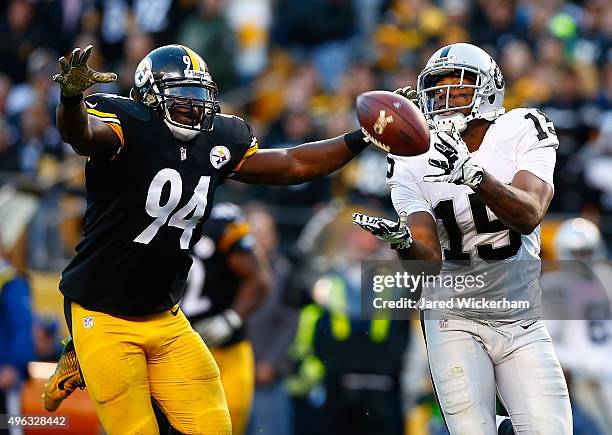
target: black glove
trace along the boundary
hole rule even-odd
[[[395,222],[379,217],[375,217],[353,212],[353,223],[358,225],[378,238],[388,243],[392,249],[399,250],[409,249],[413,241],[410,231],[407,225],[407,215],[405,211],[399,214],[399,220]]]
[[[401,95],[409,100],[413,103],[419,108],[419,104],[418,100],[417,91],[411,88],[411,86],[407,86],[405,87],[399,88],[394,91],[394,93]]]
[[[475,191],[480,184],[484,174],[484,169],[472,161],[467,146],[459,133],[453,130],[449,133],[439,132],[435,132],[436,136],[434,143],[434,148],[445,157],[442,159],[429,159],[429,164],[434,167],[442,170],[443,172],[436,174],[423,176],[423,180],[427,182],[442,182],[467,185]]]

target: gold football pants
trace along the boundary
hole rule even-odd
[[[211,352],[220,369],[222,382],[228,404],[232,425],[234,435],[244,435],[249,420],[254,390],[254,359],[252,347],[249,341],[244,340],[235,344],[221,348],[212,348]]]
[[[191,327],[181,310],[176,308],[154,315],[139,317],[118,317],[88,310],[72,302],[73,339],[89,394],[101,423],[108,434],[160,434],[151,403],[152,395],[174,428],[185,434],[231,434],[231,423],[218,368],[212,356],[199,335]]]

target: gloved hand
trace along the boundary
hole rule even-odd
[[[409,229],[407,226],[407,215],[405,211],[399,214],[399,220],[395,222],[379,217],[374,217],[358,213],[353,213],[353,223],[360,226],[378,238],[390,244],[391,249],[398,249],[402,250],[407,249],[411,246],[413,240]]]
[[[240,316],[232,309],[228,309],[223,312],[209,318],[204,319],[194,323],[193,327],[201,336],[206,344],[210,347],[216,347],[225,344],[240,327],[242,326],[243,322]]]
[[[104,73],[94,71],[87,65],[87,61],[91,53],[92,45],[90,45],[81,53],[79,48],[75,48],[72,52],[70,62],[63,56],[59,59],[60,68],[62,72],[53,76],[53,80],[60,84],[61,92],[65,97],[74,97],[80,94],[93,85],[97,83],[105,83],[112,82],[117,80],[117,74],[108,72]]]
[[[449,134],[439,131],[434,133],[438,136],[434,143],[434,148],[446,158],[442,160],[429,158],[430,165],[443,170],[440,174],[423,176],[423,180],[429,182],[442,182],[467,185],[475,191],[481,182],[484,174],[483,168],[473,162],[469,154],[467,146],[457,131],[454,128]]]
[[[408,99],[412,102],[418,107],[419,105],[417,91],[413,89],[410,85],[405,87],[399,88],[393,92],[403,96]]]

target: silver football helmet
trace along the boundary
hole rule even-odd
[[[602,260],[606,258],[606,249],[599,230],[595,224],[583,218],[575,218],[563,222],[559,227],[555,235],[554,242],[555,250],[557,258],[561,260],[566,260],[575,259]]]
[[[484,119],[492,121],[504,113],[503,103],[505,87],[504,79],[500,69],[492,57],[479,47],[465,43],[455,43],[444,47],[436,51],[431,57],[417,79],[417,92],[420,106],[431,127],[443,131],[449,131],[454,127],[460,132],[464,131],[468,122],[474,119]],[[470,105],[451,107],[450,96],[451,88],[474,88],[474,93]],[[450,74],[455,75],[460,78],[459,84],[437,86],[438,78]],[[434,95],[446,91],[446,105],[434,110]],[[463,84],[465,77],[475,78],[475,84]],[[456,110],[471,108],[471,113],[466,116]],[[444,112],[454,111],[448,115]]]

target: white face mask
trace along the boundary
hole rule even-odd
[[[467,127],[467,121],[465,115],[461,113],[454,113],[449,115],[434,115],[433,119],[435,124],[435,126],[438,131],[447,132],[451,131],[453,126],[460,133],[464,131]]]
[[[171,124],[165,119],[163,120],[172,133],[175,138],[180,141],[186,142],[196,137],[201,131],[185,128],[179,127]]]

